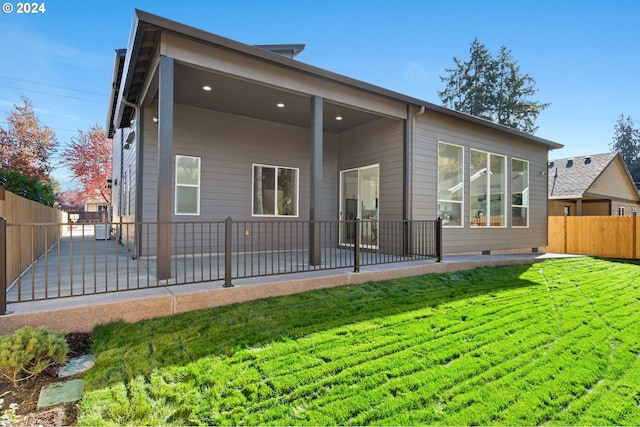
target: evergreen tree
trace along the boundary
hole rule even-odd
[[[491,113],[489,97],[495,84],[494,62],[489,52],[483,44],[479,43],[477,37],[472,43],[469,51],[470,57],[469,62],[464,62],[454,56],[455,68],[446,69],[450,77],[440,77],[441,81],[447,82],[445,90],[438,93],[445,106],[475,116],[491,120]]]
[[[534,133],[537,129],[535,122],[538,116],[549,104],[537,102],[530,98],[538,91],[535,87],[535,80],[527,74],[521,74],[520,67],[512,57],[511,51],[502,45],[497,58],[493,57],[484,45],[476,39],[471,43],[470,52],[470,59],[466,63],[454,56],[455,68],[446,69],[448,77],[440,77],[442,82],[446,82],[446,88],[438,93],[444,106],[529,133]]]
[[[640,185],[640,130],[635,125],[635,121],[629,116],[626,117],[622,114],[614,126],[615,132],[610,148],[619,152],[622,158],[630,172],[636,185]]]

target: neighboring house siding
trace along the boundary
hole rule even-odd
[[[626,172],[618,156],[603,172],[600,176],[588,190],[589,195],[605,196],[618,201],[626,200],[628,204],[638,197],[635,190],[631,185],[630,180],[626,178]]]
[[[583,201],[582,206],[582,216],[606,216],[611,215],[611,211],[610,207],[611,203],[608,201]]]
[[[437,199],[437,164],[438,142],[444,142],[464,147],[464,180],[465,184],[463,214],[464,219],[462,227],[444,227],[444,253],[474,252],[486,250],[516,250],[547,247],[547,201],[546,178],[541,172],[545,172],[547,165],[547,148],[515,137],[435,113],[427,113],[416,118],[415,132],[416,136],[414,151],[414,219],[431,219],[436,215]],[[471,149],[475,149],[506,156],[507,171],[506,196],[506,227],[470,227],[469,207],[469,162]],[[512,158],[527,160],[529,164],[529,228],[512,228],[510,216],[511,210],[511,194],[510,175]]]

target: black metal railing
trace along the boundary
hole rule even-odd
[[[315,222],[294,220],[272,221],[265,220],[233,221],[230,217],[223,221],[159,223],[155,222],[88,224],[66,224],[9,223],[0,217],[0,289],[6,290],[0,298],[0,311],[9,303],[105,293],[191,283],[223,281],[223,286],[232,286],[235,279],[332,269],[353,269],[356,273],[363,266],[436,258],[440,262],[442,254],[442,221],[382,221],[364,220]],[[171,234],[168,240],[157,239],[160,231]],[[158,241],[169,241],[169,247],[158,248]],[[319,245],[310,244],[319,240]]]

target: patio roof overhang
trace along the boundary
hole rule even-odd
[[[119,79],[112,84],[120,89],[112,93],[109,123],[118,128],[128,127],[134,115],[135,105],[139,105],[148,88],[148,74],[154,72],[154,55],[163,32],[175,35],[293,71],[304,77],[310,77],[326,81],[407,105],[452,117],[510,134],[544,146],[549,150],[563,148],[561,144],[482,119],[319,68],[254,46],[248,45],[148,13],[136,9],[128,46]],[[194,106],[303,127],[309,127],[310,98],[316,94],[296,93],[285,88],[269,86],[176,62],[176,102]],[[326,132],[338,133],[386,116],[374,111],[367,111],[332,102],[330,98],[325,98],[324,115],[324,128]],[[202,92],[202,86],[194,83],[204,81],[216,91],[214,95]],[[286,104],[284,109],[276,108],[277,103]]]

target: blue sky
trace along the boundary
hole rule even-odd
[[[549,157],[556,158],[608,152],[616,123],[621,114],[640,120],[640,0],[563,1],[559,0],[369,0],[365,1],[333,0],[250,0],[174,0],[136,1],[114,0],[44,0],[45,12],[37,14],[16,14],[17,2],[12,0],[13,13],[0,13],[0,125],[5,127],[7,115],[23,94],[30,98],[40,119],[55,131],[61,145],[66,145],[79,129],[86,130],[95,123],[105,127],[115,48],[126,48],[135,8],[155,14],[248,44],[305,43],[307,48],[296,58],[300,61],[437,104],[446,68],[453,66],[453,56],[467,60],[469,45],[477,37],[494,55],[503,44],[511,50],[522,70],[536,79],[538,91],[536,99],[552,105],[539,116],[537,135],[565,145],[564,149],[552,151]],[[54,175],[66,189],[73,185],[62,168]]]

